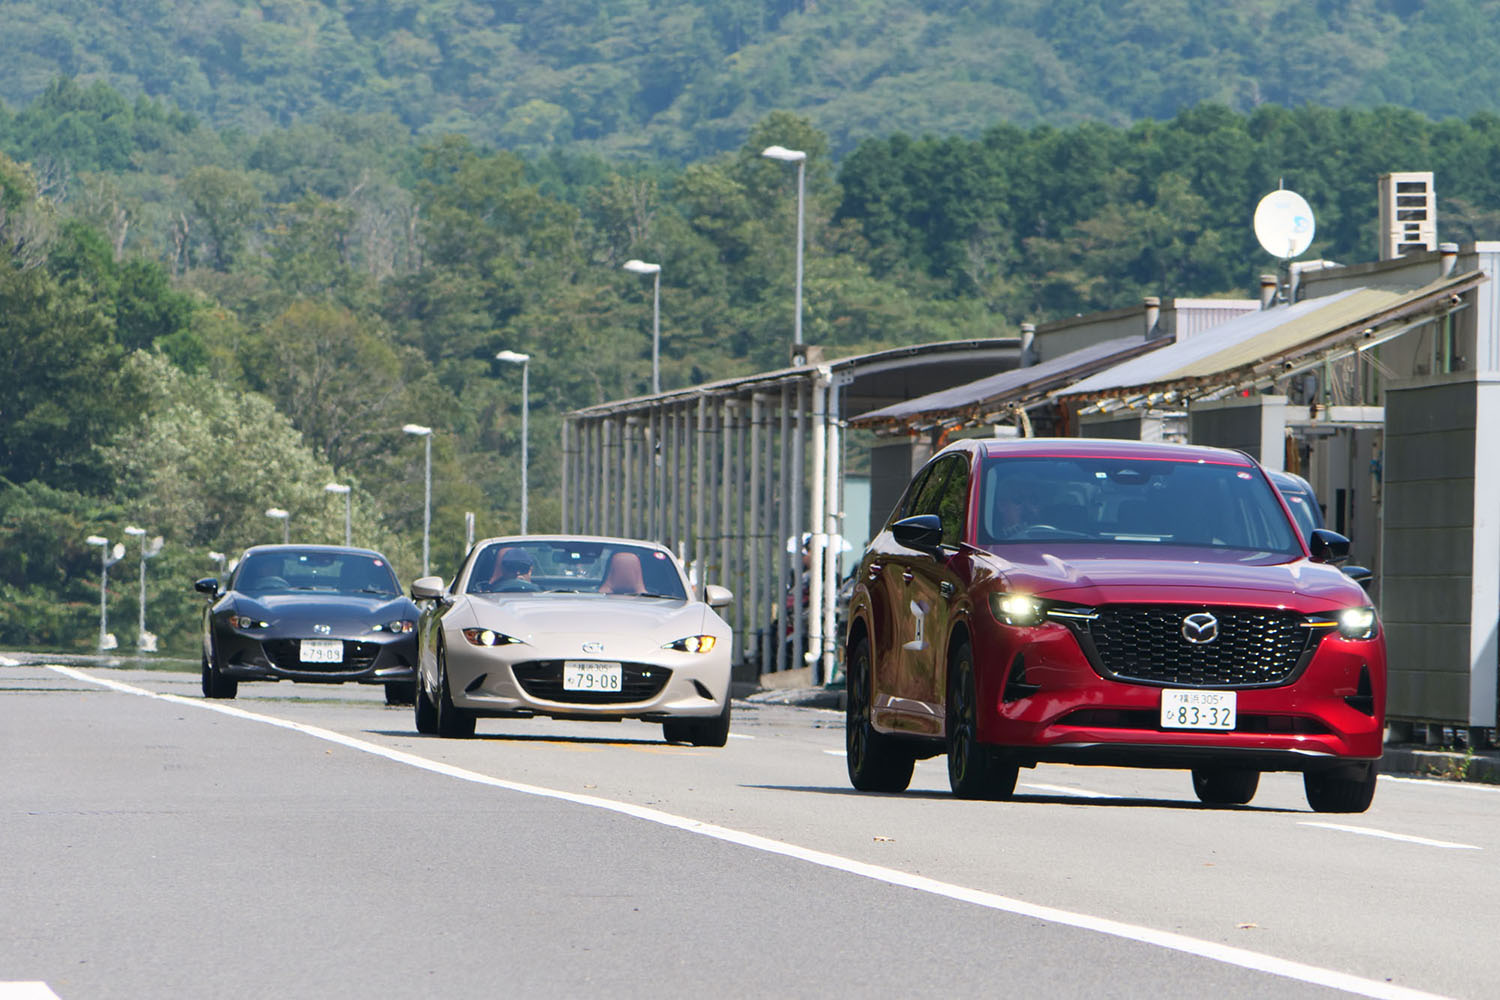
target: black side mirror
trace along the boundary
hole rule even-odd
[[[941,520],[937,514],[923,514],[909,517],[894,522],[891,528],[894,539],[902,546],[934,555],[940,550],[943,531]]]
[[[1328,529],[1321,528],[1312,530],[1309,542],[1309,550],[1313,561],[1335,565],[1340,565],[1349,557],[1350,543],[1349,538]]]
[[[1373,579],[1373,573],[1369,568],[1361,566],[1344,566],[1343,571],[1346,576],[1358,583],[1367,591],[1369,588]]]
[[[217,578],[205,578],[195,581],[194,586],[195,591],[210,597],[215,597],[219,595],[218,582]]]

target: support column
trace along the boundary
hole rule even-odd
[[[789,585],[794,585],[787,547],[793,528],[791,499],[793,492],[791,481],[792,456],[791,409],[794,396],[794,386],[784,384],[781,389],[779,440],[779,480],[776,486],[777,534],[772,543],[776,556],[777,574],[772,595],[773,606],[776,610],[777,633],[774,638],[777,671],[788,669],[792,666],[787,655],[792,635],[791,606],[785,601],[785,592]]]
[[[821,658],[823,653],[825,595],[824,554],[827,544],[825,519],[826,503],[827,441],[827,398],[829,385],[827,370],[820,370],[810,387],[812,410],[810,425],[812,443],[810,495],[811,507],[809,518],[810,537],[808,566],[809,588],[808,613],[808,651],[815,684],[826,682]]]

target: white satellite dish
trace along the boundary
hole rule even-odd
[[[1294,192],[1282,189],[1271,192],[1261,199],[1254,213],[1253,226],[1260,245],[1271,255],[1288,260],[1299,256],[1309,248],[1315,233],[1315,222],[1312,210],[1306,200]]]

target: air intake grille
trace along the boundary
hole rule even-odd
[[[513,665],[512,670],[519,684],[528,695],[553,702],[577,704],[625,704],[646,701],[656,696],[663,689],[671,675],[671,670],[654,664],[634,663],[622,663],[622,689],[618,692],[584,691],[565,691],[562,685],[563,661],[559,660],[526,661]]]
[[[1088,624],[1086,633],[1092,644],[1094,666],[1104,675],[1118,679],[1181,687],[1262,687],[1286,683],[1294,677],[1309,646],[1319,638],[1295,612],[1253,608],[1134,605],[1116,605],[1097,608],[1098,617]],[[1205,611],[1217,619],[1217,635],[1212,642],[1190,643],[1183,633],[1184,618]]]

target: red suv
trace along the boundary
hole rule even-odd
[[[1001,799],[1013,794],[1019,767],[1051,762],[1191,769],[1195,794],[1206,804],[1243,804],[1252,800],[1262,771],[1302,771],[1308,803],[1320,812],[1362,812],[1372,800],[1383,737],[1387,660],[1378,617],[1363,589],[1336,568],[1348,556],[1348,539],[1321,528],[1303,538],[1264,469],[1244,453],[1223,449],[1126,441],[1043,439],[959,441],[939,453],[913,479],[884,529],[870,544],[857,573],[846,641],[848,772],[857,790],[905,790],[916,760],[946,752],[951,789],[960,797]]]

